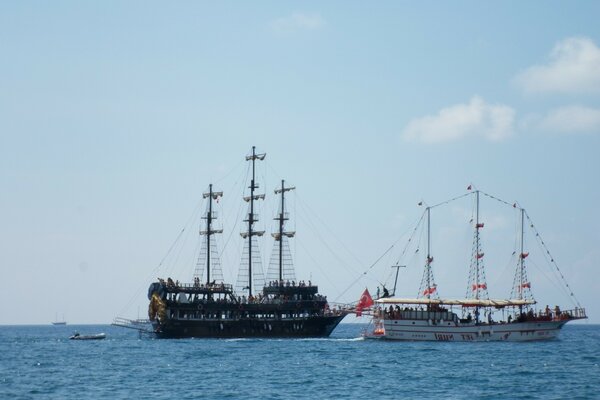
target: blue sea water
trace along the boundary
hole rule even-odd
[[[158,340],[139,337],[135,331],[103,325],[89,326],[0,326],[0,399],[7,399],[169,399],[226,398],[297,399],[301,398],[336,399],[342,398],[399,399],[403,398],[510,399],[583,399],[600,398],[600,325],[566,325],[558,340],[530,343],[508,343],[388,342],[363,340],[359,338],[363,325],[341,324],[329,339],[240,339],[236,340],[200,339]],[[103,341],[69,341],[68,337],[76,330],[83,334],[104,332],[109,336]]]

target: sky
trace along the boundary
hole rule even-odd
[[[560,2],[418,2],[384,1],[373,4],[346,1],[304,2],[4,1],[0,3],[0,272],[3,279],[1,324],[45,324],[63,316],[70,323],[110,323],[115,316],[144,317],[147,307],[146,288],[160,275],[190,282],[194,268],[193,253],[170,249],[178,236],[188,244],[198,242],[194,215],[210,182],[224,191],[221,216],[224,275],[234,280],[242,246],[235,221],[247,166],[244,159],[253,145],[268,156],[258,167],[260,183],[268,198],[281,178],[297,187],[289,211],[295,216],[296,244],[292,244],[298,277],[315,282],[330,301],[355,302],[366,286],[372,292],[388,279],[395,261],[408,266],[399,273],[398,294],[413,297],[418,292],[424,261],[422,250],[403,250],[424,209],[417,203],[432,205],[465,193],[468,185],[525,208],[591,323],[600,323],[598,288],[600,129],[600,3],[594,1]],[[431,235],[434,272],[441,296],[464,297],[471,248],[473,196],[433,209]],[[482,196],[481,217],[487,224],[482,236],[490,297],[506,297],[510,292],[516,215],[514,210]],[[552,281],[554,266],[533,260],[538,237],[527,238],[532,289],[540,305],[573,306]],[[262,228],[270,230],[275,208],[264,204],[261,215]],[[266,239],[262,256],[266,265],[271,245]]]

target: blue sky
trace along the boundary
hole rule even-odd
[[[192,213],[209,182],[220,182],[224,191],[232,187],[252,144],[268,154],[264,171],[267,192],[282,177],[298,187],[298,197],[323,223],[318,234],[308,229],[309,216],[298,216],[297,268],[301,277],[313,276],[330,299],[356,300],[366,285],[374,292],[378,277],[387,278],[390,263],[401,253],[395,248],[370,275],[345,291],[389,246],[413,228],[423,210],[415,205],[424,198],[430,205],[462,193],[469,183],[511,202],[516,200],[528,210],[593,323],[600,322],[597,300],[599,226],[600,116],[600,30],[597,23],[598,2],[504,2],[495,4],[475,2],[380,2],[376,6],[355,2],[267,2],[251,3],[165,2],[4,2],[0,3],[0,273],[9,284],[2,290],[5,301],[21,300],[0,315],[0,324],[45,323],[62,313],[72,322],[108,322],[127,305],[129,315],[146,309],[145,289],[156,267]],[[450,296],[462,296],[466,280],[464,261],[453,255],[456,245],[470,250],[469,232],[461,232],[463,242],[453,243],[449,234],[470,207],[469,202],[452,207],[433,233],[440,290],[446,285]],[[417,291],[421,272],[418,260],[403,273],[401,289],[411,296]],[[552,286],[541,283],[535,293],[540,302],[555,302]],[[512,212],[502,218],[496,209],[499,226],[512,227]],[[226,193],[223,204],[237,210],[235,193]],[[234,250],[225,269],[237,270]],[[181,264],[181,281],[194,267]],[[497,248],[492,234],[485,246]],[[268,207],[262,220],[270,220]]]

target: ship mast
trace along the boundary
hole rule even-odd
[[[209,193],[203,193],[203,198],[209,198],[208,209],[207,214],[201,218],[206,220],[206,230],[200,231],[200,235],[206,235],[207,255],[207,260],[206,258],[207,266],[207,284],[211,283],[210,282],[210,266],[211,244],[211,236],[216,233],[221,233],[224,231],[222,229],[218,229],[212,230],[212,223],[215,218],[216,220],[216,213],[213,212],[213,208],[212,201],[217,199],[223,196],[223,192],[213,192],[212,185],[213,184],[209,184]]]
[[[479,255],[480,243],[479,226],[480,228],[479,221],[479,190],[476,190],[476,223],[475,236],[476,234],[475,259],[476,266],[475,271],[475,285],[476,289],[475,294],[475,298],[479,300],[479,287],[480,289],[479,278],[480,273],[479,266]],[[476,323],[479,323],[479,306],[476,307],[475,315]]]
[[[484,228],[484,223],[480,222],[480,191],[476,189],[475,194],[476,198],[475,217],[475,228],[473,244],[473,257],[470,268],[469,275],[469,284],[467,288],[467,293],[466,298],[473,298],[479,300],[482,298],[487,299],[489,298],[487,287],[484,264],[483,261],[484,254],[481,250],[480,239],[480,229]],[[480,306],[475,306],[475,316],[476,322],[479,322],[479,312]]]
[[[428,299],[431,299],[432,295],[437,298],[437,287],[434,281],[434,279],[431,265],[433,261],[433,257],[431,255],[431,246],[430,223],[430,207],[426,207],[427,221],[427,253],[425,267],[424,269],[418,296],[424,296]]]
[[[475,259],[476,267],[475,274],[476,272],[475,280],[476,290],[475,295],[475,299],[479,299],[479,277],[480,273],[479,268],[479,251],[480,247],[479,226],[479,190],[476,190],[476,229],[475,233],[476,237],[476,244],[475,249],[476,247]],[[476,315],[478,318],[478,307]]]
[[[518,298],[520,301],[523,297],[523,288],[524,282],[523,278],[524,278],[523,274],[524,268],[524,210],[525,209],[521,208],[521,230],[519,264],[519,279]]]
[[[251,182],[249,187],[250,191],[250,196],[244,198],[244,200],[250,203],[250,208],[247,219],[243,222],[248,222],[248,231],[241,234],[243,238],[248,238],[248,249],[249,253],[248,262],[248,282],[249,296],[252,296],[252,236],[262,236],[265,231],[253,231],[253,225],[258,219],[254,212],[254,200],[264,199],[265,195],[264,194],[254,195],[254,191],[259,187],[255,182],[255,160],[264,160],[266,153],[256,154],[255,146],[253,146],[251,155],[246,157],[246,161],[251,161],[252,165],[252,175]]]
[[[427,298],[430,299],[431,295],[431,263],[432,259],[430,253],[430,207],[427,207],[426,212],[427,210],[427,258],[426,262],[427,274]]]
[[[281,180],[281,188],[274,191],[275,194],[281,194],[281,202],[280,206],[281,208],[279,215],[274,219],[279,221],[279,233],[272,235],[276,238],[274,239],[279,241],[279,275],[279,281],[283,281],[283,239],[284,235],[287,237],[293,237],[296,232],[285,232],[284,227],[285,221],[289,220],[288,213],[285,212],[285,192],[290,191],[295,189],[295,187],[285,187],[284,180]]]

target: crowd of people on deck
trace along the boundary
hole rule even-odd
[[[284,281],[285,280],[274,280],[268,282],[268,287],[296,287],[296,283],[293,279],[292,281],[288,280]],[[303,280],[299,281],[297,286],[300,287],[311,287],[312,285],[311,281],[309,279],[308,284]]]
[[[394,306],[390,305],[389,308],[378,308],[374,309],[374,316],[382,315],[386,319],[430,319],[429,313],[447,313],[448,309],[436,304],[433,304],[426,307],[404,307],[403,309],[398,305]],[[495,322],[492,318],[492,312],[486,311],[487,319],[488,324],[500,323],[542,321],[563,320],[572,318],[571,313],[562,310],[556,305],[552,311],[547,305],[544,310],[536,311],[529,309],[528,311],[519,313],[514,316],[509,314],[506,322],[502,321]],[[468,313],[467,317],[460,320],[464,323],[469,323],[473,321],[472,313]],[[407,314],[402,312],[412,312],[428,313],[426,314]]]
[[[191,287],[203,289],[211,289],[224,290],[226,286],[223,282],[217,283],[215,279],[211,282],[203,283],[200,282],[200,278],[196,277],[194,279],[193,285],[187,284],[181,284],[178,280],[174,281],[169,277],[166,281],[161,278],[157,278],[159,283],[171,289],[176,288],[187,288]]]
[[[306,283],[303,279],[297,282],[293,280],[274,280],[268,282],[268,287],[312,287],[312,283],[309,279]],[[194,277],[193,287],[198,288],[219,288],[223,289],[226,285],[223,283],[218,283],[214,280],[205,284],[201,282],[199,277]],[[181,284],[178,280],[174,281],[169,276],[165,282],[165,280],[159,277],[157,278],[160,283],[168,288],[182,288],[189,287],[189,284]]]
[[[567,311],[561,311],[559,306],[555,306],[552,311],[548,305],[546,305],[545,309],[534,313],[533,309],[529,309],[526,313],[524,312],[518,315],[515,320],[516,322],[537,321],[541,321],[564,320],[569,319],[573,316]],[[510,315],[508,322],[511,322]]]

